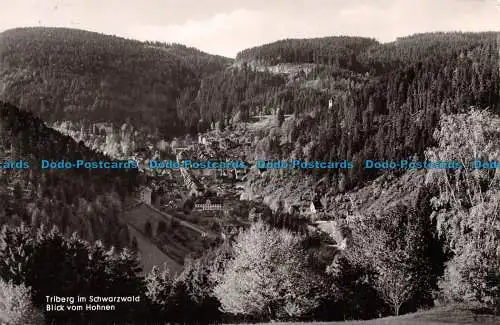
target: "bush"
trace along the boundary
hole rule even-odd
[[[29,325],[44,324],[44,320],[43,313],[34,307],[31,301],[31,292],[30,288],[23,285],[15,285],[12,281],[6,282],[0,278],[0,321],[12,325]]]

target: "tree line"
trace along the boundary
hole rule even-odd
[[[123,200],[132,194],[138,183],[137,170],[92,170],[80,169],[58,170],[42,170],[39,161],[43,159],[58,161],[62,160],[75,161],[80,159],[89,161],[110,160],[107,156],[95,152],[87,148],[82,142],[76,143],[73,139],[45,126],[44,122],[30,113],[22,111],[11,105],[2,103],[0,107],[0,148],[5,160],[24,160],[29,162],[31,167],[24,170],[3,170],[0,179],[0,223],[15,224],[21,222],[37,227],[42,224],[55,224],[64,232],[69,234],[76,230],[85,238],[91,240],[102,239],[107,243],[121,246],[129,244],[127,228],[118,221]]]

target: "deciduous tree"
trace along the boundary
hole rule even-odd
[[[238,236],[234,245],[234,258],[228,262],[220,282],[215,288],[214,293],[221,303],[223,310],[231,314],[250,315],[271,319],[301,316],[315,308],[318,304],[318,297],[313,293],[316,284],[314,274],[308,272],[304,253],[300,247],[300,238],[289,231],[273,229],[259,221],[249,229]]]
[[[15,325],[44,325],[44,317],[42,312],[33,306],[31,299],[31,295],[30,288],[25,286],[24,284],[16,285],[11,281],[7,282],[0,278],[0,322]]]
[[[426,154],[429,160],[458,161],[463,163],[463,168],[454,171],[446,170],[433,170],[429,172],[429,182],[437,186],[441,191],[432,199],[438,232],[445,242],[447,250],[452,257],[447,263],[444,276],[440,283],[441,292],[446,300],[485,304],[491,307],[499,308],[500,284],[500,174],[498,168],[474,168],[473,164],[476,160],[487,162],[500,160],[500,118],[485,110],[472,109],[469,113],[442,116],[439,128],[433,133],[438,145],[428,150]]]
[[[383,217],[367,216],[353,221],[350,225],[352,232],[351,244],[346,250],[346,255],[351,264],[362,266],[369,273],[374,272],[373,281],[374,286],[385,301],[392,306],[395,314],[399,314],[401,306],[412,298],[419,292],[431,291],[431,266],[427,248],[430,243],[429,239],[431,235],[424,219],[406,206],[397,206],[384,213]]]

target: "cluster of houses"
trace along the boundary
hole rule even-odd
[[[198,144],[202,145],[209,149],[213,151],[222,150],[220,151],[225,151],[230,149],[234,149],[241,145],[241,137],[236,134],[232,134],[232,138],[239,139],[236,141],[228,137],[218,137],[218,138],[208,135],[198,135]]]
[[[242,231],[248,227],[248,224],[242,222],[238,220],[230,219],[224,219],[226,220],[221,220],[219,223],[221,233],[220,234],[222,239],[225,240],[232,240]]]
[[[193,173],[189,170],[181,167],[180,170],[184,183],[185,187],[189,190],[189,196],[195,196],[195,197],[203,195],[205,191],[205,188],[199,181]],[[179,164],[186,159],[185,151],[181,151],[177,153],[177,160]]]
[[[249,171],[248,168],[240,169],[228,169],[222,168],[220,169],[206,169],[190,170],[195,175],[201,177],[215,177],[216,179],[227,178],[237,180],[245,180],[246,177]],[[222,159],[216,157],[227,156],[218,154],[218,149],[213,148],[209,146],[202,146],[196,148],[197,154],[192,156],[197,156],[197,158],[203,161],[209,161],[228,162],[232,159],[226,157]],[[199,136],[199,142],[202,143],[213,144],[213,138],[208,138],[211,140],[207,140],[207,136]],[[227,139],[219,143],[227,143],[227,145],[232,147],[236,144]],[[236,160],[240,158],[235,157],[232,160]],[[180,157],[184,160],[184,154]]]
[[[300,215],[309,216],[314,219],[324,213],[325,211],[324,207],[319,198],[315,198],[308,203],[291,203],[285,202],[285,211],[290,214],[296,214]]]
[[[184,182],[185,186],[188,190],[190,196],[196,196],[194,197],[201,196],[205,192],[205,188],[204,187],[193,174],[192,172],[184,168],[180,169]]]
[[[175,182],[171,180],[163,180],[159,181],[148,182],[148,185],[141,186],[138,190],[136,194],[136,199],[146,204],[153,206],[157,208],[163,207],[172,208],[176,208],[180,206],[185,197],[184,192],[177,187],[178,182]]]

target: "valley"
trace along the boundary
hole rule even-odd
[[[384,43],[371,38],[344,36],[280,40],[240,51],[234,59],[210,54],[177,43],[145,42],[75,29],[32,27],[0,32],[0,153],[3,161],[24,162],[30,168],[4,168],[0,169],[0,288],[9,294],[0,295],[0,317],[4,317],[2,299],[17,297],[54,324],[127,322],[154,323],[159,320],[190,324],[282,321],[364,323],[443,323],[437,309],[463,304],[469,309],[452,314],[474,324],[477,317],[470,310],[475,307],[489,321],[499,309],[500,178],[498,168],[471,169],[467,161],[500,161],[500,84],[498,32],[460,32],[415,34]],[[104,296],[108,293],[115,296],[140,296],[140,303],[117,306],[116,313],[55,313],[44,309],[44,296]],[[39,161],[135,161],[126,168],[41,169]],[[450,161],[461,168],[388,168],[392,161],[421,162]],[[366,162],[388,162],[371,169]]]

